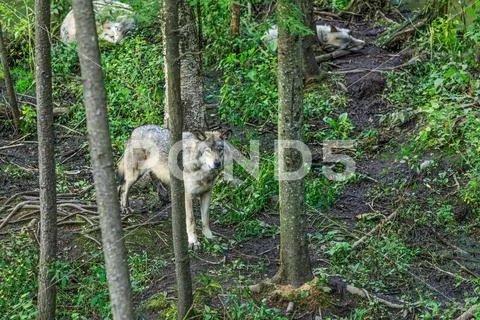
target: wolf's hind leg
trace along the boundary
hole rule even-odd
[[[139,170],[135,168],[136,169],[130,168],[125,168],[125,178],[123,186],[121,187],[122,191],[120,200],[122,211],[128,211],[129,205],[128,197],[130,189],[135,182],[139,179],[140,175],[141,175]]]
[[[209,217],[209,207],[211,196],[211,190],[202,195],[200,198],[201,205],[200,207],[201,211],[202,229],[203,235],[208,239],[213,240],[215,237],[212,232],[210,228]]]

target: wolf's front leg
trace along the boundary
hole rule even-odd
[[[210,228],[209,219],[209,207],[211,196],[211,190],[202,195],[200,199],[201,203],[201,212],[202,226],[202,230],[203,234],[206,238],[211,240],[215,238]]]
[[[192,196],[190,193],[186,192],[185,195],[185,201],[186,223],[187,232],[189,247],[195,250],[197,250],[200,248],[200,244],[198,240],[197,236],[195,232],[195,220],[194,220]]]

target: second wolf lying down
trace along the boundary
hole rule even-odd
[[[204,236],[209,239],[214,239],[209,223],[209,205],[213,186],[217,177],[223,168],[224,162],[224,150],[231,131],[223,132],[213,131],[198,133],[183,132],[183,175],[185,187],[185,199],[187,234],[190,247],[198,248],[200,244],[196,235],[192,201],[196,197],[200,198],[202,229]],[[155,125],[145,125],[135,129],[127,143],[124,154],[118,165],[118,173],[123,182],[120,188],[121,194],[121,205],[123,209],[128,208],[128,194],[131,187],[141,176],[147,173],[151,173],[155,176],[166,186],[170,186],[170,173],[168,161],[169,151],[169,141],[170,131]]]
[[[361,49],[365,46],[365,41],[352,37],[350,29],[339,28],[329,25],[316,25],[317,40],[324,49],[328,51],[338,50],[336,49],[344,50],[357,51]],[[263,37],[263,41],[266,43],[272,43],[277,41],[278,37],[278,25],[274,25],[268,30],[267,30]]]

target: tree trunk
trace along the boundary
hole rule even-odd
[[[313,78],[319,75],[319,68],[317,63],[315,59],[315,55],[313,47],[317,40],[315,23],[313,17],[313,0],[304,0],[302,4],[302,8],[304,15],[304,25],[309,27],[314,34],[304,37],[302,44],[303,54],[303,63],[304,77],[307,81],[309,78]]]
[[[106,269],[113,319],[134,319],[129,275],[126,251],[121,223],[120,210],[116,185],[113,159],[106,105],[106,94],[104,86],[96,26],[93,8],[91,0],[76,0],[72,1],[77,33],[78,48],[84,91],[84,101],[86,109],[87,125],[93,174],[96,192],[96,198],[100,220],[100,224]]]
[[[279,28],[278,45],[278,82],[279,104],[279,120],[278,137],[279,141],[278,156],[283,165],[283,172],[290,172],[304,167],[303,161],[293,149],[286,147],[282,141],[290,140],[303,141],[303,109],[302,44],[301,37],[297,34],[289,33],[284,22],[292,5],[301,6],[301,0],[290,1],[286,0],[279,0],[278,5]],[[286,282],[296,287],[301,285],[312,277],[310,262],[308,252],[308,247],[304,230],[304,183],[303,178],[294,180],[284,180],[280,175],[279,188],[280,222],[280,268],[275,278],[278,282]]]
[[[8,103],[12,113],[13,122],[14,126],[16,132],[18,132],[20,125],[20,114],[16,97],[13,81],[10,74],[8,60],[8,55],[7,51],[6,44],[3,37],[3,32],[1,22],[0,24],[0,58],[3,70],[5,80],[5,84],[7,93]]]
[[[40,251],[39,274],[38,309],[38,319],[55,319],[56,299],[56,287],[53,280],[54,272],[52,268],[55,262],[57,253],[56,194],[56,183],[54,149],[53,115],[51,53],[50,40],[50,0],[36,0],[35,5],[35,65],[37,112],[38,158],[39,162],[40,214]]]
[[[241,7],[239,2],[238,1],[240,0],[235,0],[232,2],[231,9],[231,17],[230,30],[230,34],[235,37],[239,35],[240,33],[240,25]]]
[[[203,100],[204,92],[203,88],[202,65],[201,54],[198,39],[197,28],[195,22],[194,10],[186,0],[182,0],[178,2],[179,24],[181,27],[180,32],[180,53],[181,67],[180,71],[181,89],[181,99],[183,107],[184,117],[183,127],[185,131],[205,128],[205,105]],[[169,110],[165,108],[164,124],[169,126]],[[168,91],[168,79],[166,81],[166,91]],[[164,75],[168,78],[168,72]]]
[[[200,54],[202,52],[203,48],[203,29],[202,14],[202,10],[201,1],[199,0],[197,2],[197,16],[196,14],[197,20],[197,26],[198,40]],[[201,55],[200,57],[200,61],[202,61]]]
[[[173,145],[182,140],[183,126],[183,111],[181,97],[181,87],[179,42],[180,34],[178,33],[179,27],[179,9],[177,0],[165,0],[165,37],[166,51],[165,55],[167,86],[166,98],[169,117],[170,141],[171,149]],[[184,185],[183,180],[179,179],[172,173],[170,174],[171,184],[172,230],[176,270],[176,275],[178,296],[177,319],[181,320],[186,318],[190,313],[193,304],[190,266],[188,254],[188,245],[186,229],[185,196]],[[180,161],[179,167],[183,169],[182,162],[182,157],[176,158],[176,154],[172,153],[169,157],[169,163]],[[186,26],[180,25],[180,29]]]

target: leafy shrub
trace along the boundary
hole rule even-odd
[[[253,177],[240,170],[234,170],[235,177],[244,181],[241,184],[233,187],[226,184],[216,184],[214,192],[215,197],[214,204],[221,204],[224,208],[226,203],[230,205],[227,208],[226,214],[219,218],[224,223],[237,223],[251,219],[256,214],[267,208],[271,202],[273,197],[278,191],[278,183],[274,178],[274,160],[273,155],[264,155],[261,159],[259,174],[258,178]]]
[[[30,319],[34,318],[37,311],[34,300],[38,285],[37,280],[37,266],[39,255],[38,248],[29,237],[27,233],[22,233],[15,236],[11,236],[10,239],[0,241],[0,277],[1,281],[0,290],[0,313],[4,319]]]
[[[224,73],[222,80],[223,84],[222,88],[220,89],[221,101],[219,109],[222,120],[227,120],[230,124],[241,125],[248,123],[261,124],[266,122],[275,123],[277,116],[277,109],[278,99],[276,75],[276,56],[258,46],[258,43],[254,44],[253,46],[237,53],[233,52],[220,62],[220,67]]]

